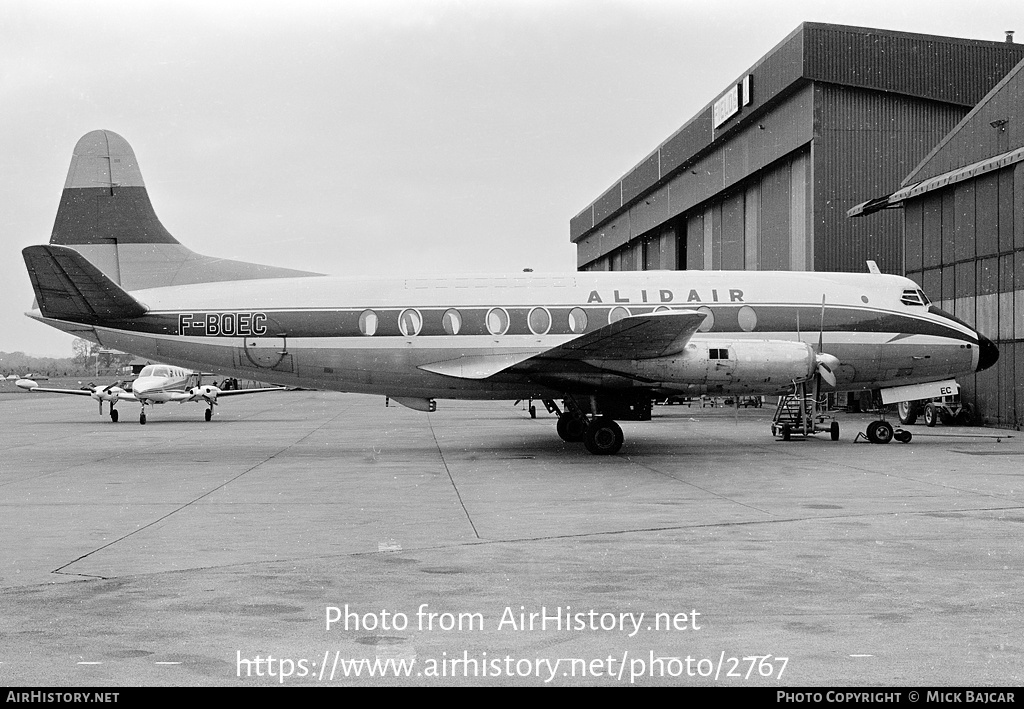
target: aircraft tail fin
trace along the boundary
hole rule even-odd
[[[113,282],[128,290],[206,282],[319,275],[314,273],[206,256],[191,251],[175,239],[162,225],[153,208],[132,148],[122,137],[111,131],[97,130],[84,135],[76,144],[50,241],[50,245],[70,247],[79,252]]]
[[[146,313],[146,307],[112,281],[77,251],[68,247],[40,245],[24,248],[23,254],[41,314],[45,317],[86,323],[114,319],[124,319],[138,317]]]

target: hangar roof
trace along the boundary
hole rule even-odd
[[[1019,107],[1024,106],[1024,61],[1021,61],[989,92],[901,183],[902,188],[894,193],[869,200],[849,210],[848,216],[861,216],[883,209],[900,206],[903,201],[1024,160],[1024,111]]]
[[[1024,58],[1024,45],[816,23],[803,23],[630,171],[570,221],[570,239],[574,242],[641,196],[699,158],[708,149],[809,82],[821,82],[903,95],[967,107],[974,106],[1015,65]],[[714,127],[714,105],[750,76],[750,100],[737,115]]]
[[[994,87],[903,181],[903,186],[931,178],[940,174],[1012,149],[1024,147],[1024,87],[1024,61],[1021,61]]]

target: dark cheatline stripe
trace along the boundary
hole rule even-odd
[[[157,313],[134,320],[107,323],[121,329],[146,333],[219,337],[263,336],[312,337],[367,337],[359,330],[359,317],[366,309],[373,309],[379,321],[374,337],[405,337],[399,331],[399,317],[404,307],[382,308],[352,308],[321,310],[255,311],[193,311],[188,313],[196,323],[204,323],[207,314],[214,313],[216,322],[208,330],[205,325],[178,332],[179,313]],[[826,311],[824,332],[888,332],[947,337],[973,343],[976,338],[942,324],[897,313],[845,307],[829,307]],[[749,305],[756,312],[757,324],[749,333],[795,332],[798,328],[803,333],[817,333],[821,324],[821,306]],[[618,306],[563,306],[547,308],[551,315],[550,335],[570,335],[569,312],[576,307],[584,308],[588,316],[587,333],[608,325],[609,312]],[[742,334],[737,315],[740,305],[716,305],[710,307],[716,321],[709,334]],[[490,307],[456,307],[463,317],[459,335],[489,335],[486,319]],[[418,337],[448,336],[443,324],[442,314],[452,306],[419,308],[424,323]],[[508,335],[533,335],[527,318],[534,306],[508,307],[509,321]],[[238,320],[238,313],[262,314],[266,329],[257,333],[230,330],[230,323]],[[653,312],[654,306],[629,308],[632,314]],[[222,330],[222,323],[228,323],[228,332]],[[222,318],[223,313],[229,313],[234,317]]]

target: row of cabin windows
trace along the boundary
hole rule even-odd
[[[511,323],[509,313],[503,308],[497,307],[489,309],[485,317],[485,325],[491,335],[504,335],[508,330]],[[408,337],[418,336],[422,328],[423,320],[421,313],[415,309],[404,309],[399,316],[399,330],[402,335]],[[529,312],[527,320],[531,332],[536,335],[545,335],[550,331],[552,323],[551,313],[544,307],[536,307]],[[463,325],[462,314],[456,309],[452,308],[445,311],[442,316],[442,327],[447,335],[458,335]],[[568,314],[568,327],[573,334],[581,334],[587,330],[588,318],[586,311],[581,308],[572,308]],[[374,310],[365,310],[360,315],[358,322],[359,330],[363,335],[370,336],[377,334],[379,319]],[[629,315],[628,311],[614,319]]]
[[[419,310],[409,308],[401,311],[399,318],[399,329],[401,336],[414,337],[420,334],[423,324],[423,317]],[[506,334],[510,325],[510,316],[504,308],[496,307],[488,310],[485,319],[486,330],[492,335],[498,336]],[[535,335],[546,335],[550,330],[553,322],[551,313],[545,307],[536,307],[530,310],[527,320],[530,331]],[[583,308],[575,307],[568,311],[567,318],[568,329],[573,334],[581,334],[586,331],[589,323],[588,313]],[[445,334],[458,335],[463,325],[463,317],[459,310],[452,308],[445,311],[442,316],[442,324]],[[367,309],[360,314],[358,322],[359,331],[369,337],[378,333],[379,319],[375,310]],[[749,306],[742,306],[738,312],[738,324],[743,331],[752,332],[756,327],[758,318],[754,309]],[[697,309],[707,317],[698,329],[701,333],[709,331],[714,327],[715,320],[713,311],[705,305]],[[622,306],[616,306],[608,313],[608,324],[614,323],[630,315],[630,311]],[[653,312],[669,311],[667,306],[658,306]]]

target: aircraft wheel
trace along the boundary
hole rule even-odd
[[[936,406],[932,403],[928,403],[925,407],[923,412],[923,416],[926,426],[930,427],[934,427],[938,421],[938,411]]]
[[[867,437],[871,443],[880,444],[887,444],[894,438],[894,430],[891,424],[884,420],[881,420],[870,423],[866,433]]]
[[[899,402],[897,409],[900,422],[904,425],[911,425],[915,423],[920,411],[920,407],[918,403],[913,401],[907,401],[905,402]]]
[[[532,405],[529,407],[529,411],[531,419],[536,419],[537,414],[536,407],[537,406]]]
[[[146,414],[143,412],[141,413],[140,414],[139,421],[140,425],[145,425],[147,420]]]
[[[212,409],[207,408],[205,411],[204,417],[207,422],[211,421],[212,415]]]
[[[839,440],[840,431],[839,427],[839,423],[836,421],[832,421],[830,428],[830,436],[832,441],[836,441]]]
[[[111,409],[110,412],[110,417],[111,421],[115,423],[118,422],[119,414],[117,410],[115,409]]]
[[[563,413],[559,418],[556,425],[556,430],[560,438],[565,441],[572,443],[584,441],[588,430],[587,421],[583,418],[577,417],[569,413]]]
[[[624,440],[623,432],[617,423],[608,417],[601,416],[594,419],[588,426],[584,443],[588,451],[596,455],[613,455],[620,450]]]
[[[912,433],[906,430],[902,430],[894,434],[896,439],[897,440],[902,443],[909,443],[912,438]]]

